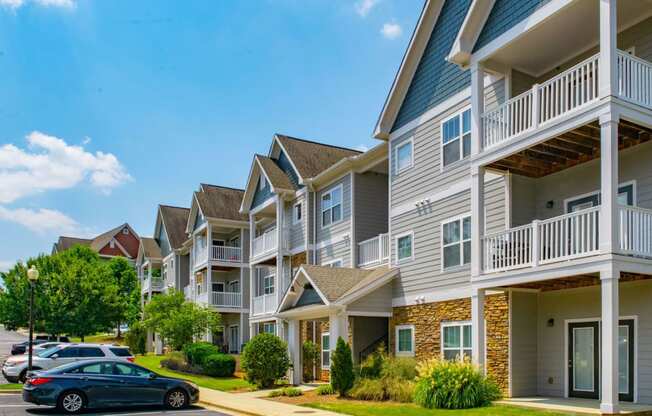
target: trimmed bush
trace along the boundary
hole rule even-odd
[[[330,384],[325,384],[327,385],[320,385],[316,390],[316,394],[321,396],[324,395],[334,395],[335,393],[334,389],[333,388]]]
[[[311,381],[315,379],[315,375],[314,372],[318,357],[319,357],[319,348],[314,342],[310,341],[305,341],[302,346],[303,366],[303,377],[304,381]]]
[[[216,377],[230,377],[234,374],[236,367],[236,361],[233,356],[225,354],[213,354],[205,358],[202,368],[203,368],[203,373],[209,376]]]
[[[194,366],[203,366],[206,358],[211,355],[220,354],[220,350],[214,345],[207,342],[198,342],[186,345],[183,349],[183,352],[189,365]]]
[[[345,397],[348,392],[353,386],[355,378],[353,370],[352,354],[349,345],[340,337],[338,337],[336,348],[331,357],[330,374],[331,380],[331,384],[334,390],[338,392],[340,397]]]
[[[415,402],[425,408],[456,409],[465,409],[486,406],[501,396],[498,386],[490,379],[484,376],[481,371],[469,362],[430,360],[419,365],[417,369],[418,373],[418,378],[415,390]]]
[[[281,377],[285,376],[290,366],[290,362],[286,343],[277,336],[267,333],[262,333],[257,335],[249,341],[242,352],[241,361],[241,368],[245,372],[246,380],[260,388],[267,388],[271,386]]]
[[[370,379],[360,379],[356,385],[351,389],[349,393],[352,398],[360,400],[381,401],[385,400],[385,392],[382,380],[376,379]]]
[[[146,347],[147,331],[141,323],[140,321],[136,321],[130,326],[129,330],[125,335],[125,342],[129,347],[130,351],[134,354],[146,354]]]
[[[417,363],[413,358],[395,357],[386,357],[381,364],[381,378],[390,378],[413,381],[417,375],[417,369],[416,371]]]
[[[300,389],[292,387],[287,387],[285,388],[271,391],[268,395],[268,397],[281,397],[279,396],[292,397],[301,396],[303,393]]]

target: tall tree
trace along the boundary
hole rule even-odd
[[[138,278],[134,268],[127,260],[121,257],[115,257],[105,264],[110,275],[113,279],[116,286],[117,284],[120,307],[116,309],[116,315],[113,323],[117,330],[117,336],[121,337],[120,326],[124,323],[131,324],[140,318],[140,290]]]

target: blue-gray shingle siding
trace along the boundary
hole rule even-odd
[[[513,27],[518,23],[529,16],[536,10],[551,0],[496,0],[496,1],[474,46],[474,52],[486,45]]]
[[[254,194],[251,207],[252,209],[260,205],[272,196],[271,186],[269,182],[270,181],[266,181],[265,187],[261,190],[259,185],[260,181],[260,176],[256,185],[256,190]]]
[[[277,164],[282,171],[285,172],[295,187],[300,188],[304,186],[299,184],[299,178],[297,173],[294,169],[289,159],[285,153],[281,151],[278,158],[276,161]]]
[[[302,294],[298,300],[295,306],[296,307],[311,305],[318,304],[323,304],[321,298],[317,292],[314,288],[310,287],[311,288],[305,288]]]
[[[195,218],[193,229],[194,230],[198,229],[201,225],[203,225],[205,221],[202,215],[197,211]]]
[[[472,0],[447,0],[444,4],[423,54],[392,129],[396,130],[463,89],[470,84],[470,72],[461,70],[456,64],[449,63],[446,59],[469,8]]]
[[[157,237],[157,243],[158,243],[161,250],[162,257],[166,257],[171,251],[171,247],[168,239],[167,236],[165,228],[163,224],[162,223],[159,231],[159,235]]]

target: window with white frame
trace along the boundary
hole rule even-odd
[[[414,326],[410,325],[398,325],[395,330],[395,336],[396,340],[395,344],[397,356],[402,355],[414,355]]]
[[[110,248],[115,248],[115,240],[111,240],[109,244]]]
[[[295,204],[294,204],[293,208],[292,213],[293,224],[297,224],[301,222],[302,218],[302,203],[300,202]]]
[[[275,329],[276,327],[275,323],[264,323],[263,326],[263,332],[265,333],[274,334],[276,333]]]
[[[444,359],[449,360],[457,360],[470,359],[472,355],[472,325],[468,322],[452,322],[442,324],[442,354]]]
[[[328,332],[321,334],[321,356],[322,368],[327,370],[330,366],[330,336]]]
[[[466,216],[442,223],[442,247],[443,267],[444,269],[463,265],[470,264],[471,260],[471,216]]]
[[[413,258],[413,232],[407,232],[396,236],[396,249],[398,263],[399,262],[410,260]]]
[[[263,293],[266,295],[275,293],[274,292],[275,284],[274,280],[275,276],[273,275],[263,276]]]
[[[334,268],[339,268],[343,267],[343,260],[341,259],[335,259],[337,260],[333,260],[326,262],[322,263],[322,266]]]
[[[125,228],[123,228],[122,232],[124,235],[128,235],[129,234],[129,230],[126,226]]]
[[[396,148],[396,172],[397,174],[410,168],[413,166],[413,143],[412,138],[400,144]]]
[[[342,186],[340,185],[321,195],[321,209],[322,227],[326,227],[334,223],[341,221],[342,217]]]
[[[471,110],[467,109],[443,122],[441,127],[442,153],[442,163],[444,167],[463,159],[469,156],[471,152]]]

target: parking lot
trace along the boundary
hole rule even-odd
[[[11,349],[12,344],[18,343],[26,340],[26,337],[16,332],[10,331],[6,331],[2,325],[0,325],[0,364],[4,362],[6,358],[10,355]],[[0,384],[6,383],[6,380],[0,376]]]
[[[132,415],[154,416],[159,415],[170,415],[181,414],[185,416],[228,416],[228,414],[207,409],[200,406],[195,406],[183,411],[168,411],[163,408],[154,408],[150,407],[146,408],[118,409],[111,409],[104,411],[90,411],[82,413],[85,415],[101,415],[105,416],[116,415],[121,415],[125,416]],[[0,393],[0,416],[48,415],[62,415],[56,409],[48,407],[38,406],[24,402],[20,394],[6,394]]]

